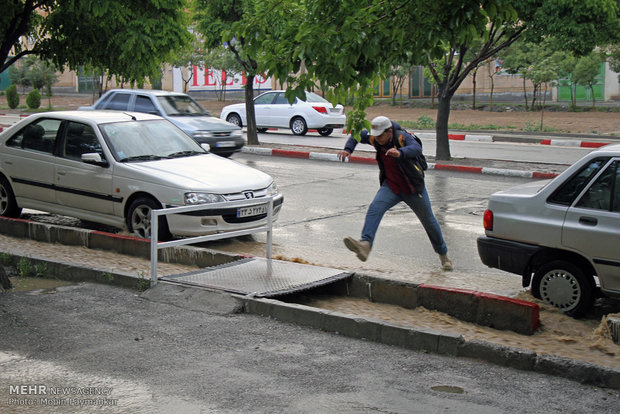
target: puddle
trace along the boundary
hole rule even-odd
[[[463,388],[457,386],[453,386],[442,385],[438,386],[434,386],[430,388],[435,391],[449,393],[460,394],[464,394],[465,392]]]
[[[59,291],[63,287],[75,285],[75,283],[56,279],[31,277],[10,277],[13,288],[8,291],[17,292],[29,292],[29,294],[53,294]]]
[[[540,354],[554,355],[593,363],[600,366],[620,368],[620,345],[615,344],[612,340],[604,319],[573,319],[539,301],[535,301],[541,307],[540,317],[541,327],[533,336],[523,335],[511,331],[499,330],[462,321],[444,313],[420,307],[413,309],[407,309],[393,305],[370,302],[366,299],[343,296],[319,295],[306,295],[298,298],[297,302],[305,305],[384,321],[403,326],[425,328],[462,335],[467,340],[476,339],[511,347],[530,350]],[[519,298],[535,302],[533,296]]]

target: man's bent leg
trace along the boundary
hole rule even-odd
[[[379,189],[369,207],[367,212],[361,238],[362,241],[367,241],[372,245],[379,225],[385,213],[392,207],[402,200],[400,196],[395,195],[385,182]]]

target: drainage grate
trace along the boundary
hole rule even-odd
[[[270,297],[297,292],[328,284],[351,276],[352,274],[335,269],[276,260],[272,260],[272,270],[271,275],[267,275],[268,267],[268,260],[264,258],[248,258],[223,265],[211,267],[188,273],[177,275],[170,275],[158,278],[162,280],[183,284],[210,288],[229,292],[262,297]]]

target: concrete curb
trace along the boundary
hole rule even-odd
[[[467,341],[460,335],[433,330],[401,326],[374,319],[341,313],[273,299],[256,298],[231,294],[242,306],[238,307],[226,300],[222,293],[204,289],[200,295],[191,289],[184,289],[192,297],[188,301],[194,310],[213,311],[208,307],[217,304],[216,312],[224,313],[242,308],[245,312],[360,339],[365,339],[405,348],[452,356],[473,358],[504,366],[567,378],[598,386],[620,389],[620,370],[598,366],[585,362],[550,356],[475,340]],[[352,296],[367,297],[370,301],[390,303],[410,308],[418,306],[433,308],[499,328],[519,324],[533,332],[538,324],[538,305],[485,293],[387,280],[363,275],[355,275],[351,280],[339,282],[333,288]],[[136,249],[135,256],[143,255],[144,240],[107,233],[43,224],[25,220],[1,218],[0,231],[18,237],[33,238],[42,241],[81,245],[131,254],[128,250]],[[149,281],[141,276],[103,269],[96,269],[65,263],[61,260],[38,257],[27,257],[33,269],[35,265],[44,265],[46,274],[52,274],[63,280],[86,281],[143,289],[149,286]],[[203,260],[236,260],[239,256],[222,254],[224,258],[205,249],[195,248],[206,252]],[[24,256],[9,254],[11,262],[15,267]],[[203,255],[196,253],[189,253],[193,263]],[[218,295],[212,300],[205,299],[204,295]],[[182,290],[177,289],[173,296],[183,295]],[[179,263],[189,259],[181,254]]]
[[[495,175],[527,178],[540,179],[550,179],[555,177],[559,174],[543,172],[493,168],[489,167],[463,166],[448,164],[428,163],[428,170],[445,170],[459,172]],[[311,152],[253,147],[246,147],[242,148],[241,152],[266,156],[276,156],[303,159],[326,161],[336,162],[340,162],[336,154],[329,153]],[[376,165],[377,161],[373,158],[354,156],[350,156],[347,162],[354,163]]]
[[[465,357],[481,360],[502,366],[562,377],[597,386],[620,389],[620,370],[598,366],[585,362],[546,355],[539,355],[534,352],[475,340],[467,341],[460,335],[447,333],[426,329],[405,327],[367,318],[295,304],[285,303],[272,299],[244,298],[246,312],[276,319],[283,322],[292,323],[354,338],[368,340],[409,349],[457,357]]]

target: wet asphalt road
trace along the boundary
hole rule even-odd
[[[52,294],[3,293],[0,299],[0,412],[7,413],[331,413],[616,413],[620,400],[619,392],[580,384],[576,381],[497,366],[479,361],[428,354],[340,336],[247,314],[228,314],[207,308],[202,312],[144,299],[133,291],[106,285],[82,284],[64,288]],[[66,394],[16,394],[14,386],[68,387]],[[97,400],[102,407],[72,405]],[[91,390],[102,394],[74,394]],[[32,402],[38,406],[18,405]]]
[[[274,177],[285,198],[285,203],[274,231],[274,254],[290,259],[300,259],[315,264],[409,280],[415,282],[483,290],[489,292],[514,295],[520,288],[520,278],[483,266],[477,255],[476,238],[483,234],[482,217],[489,195],[496,191],[530,181],[522,178],[457,173],[442,171],[427,171],[426,183],[435,214],[442,228],[455,268],[454,272],[440,272],[439,262],[421,225],[412,211],[402,202],[387,213],[380,226],[372,252],[367,262],[360,262],[355,255],[345,248],[342,239],[347,236],[359,238],[367,208],[378,188],[378,166],[302,160],[290,158],[260,156],[249,154],[236,154],[233,159],[268,173]],[[237,253],[264,255],[264,235],[258,234],[251,240],[223,241],[211,244],[214,248]]]

